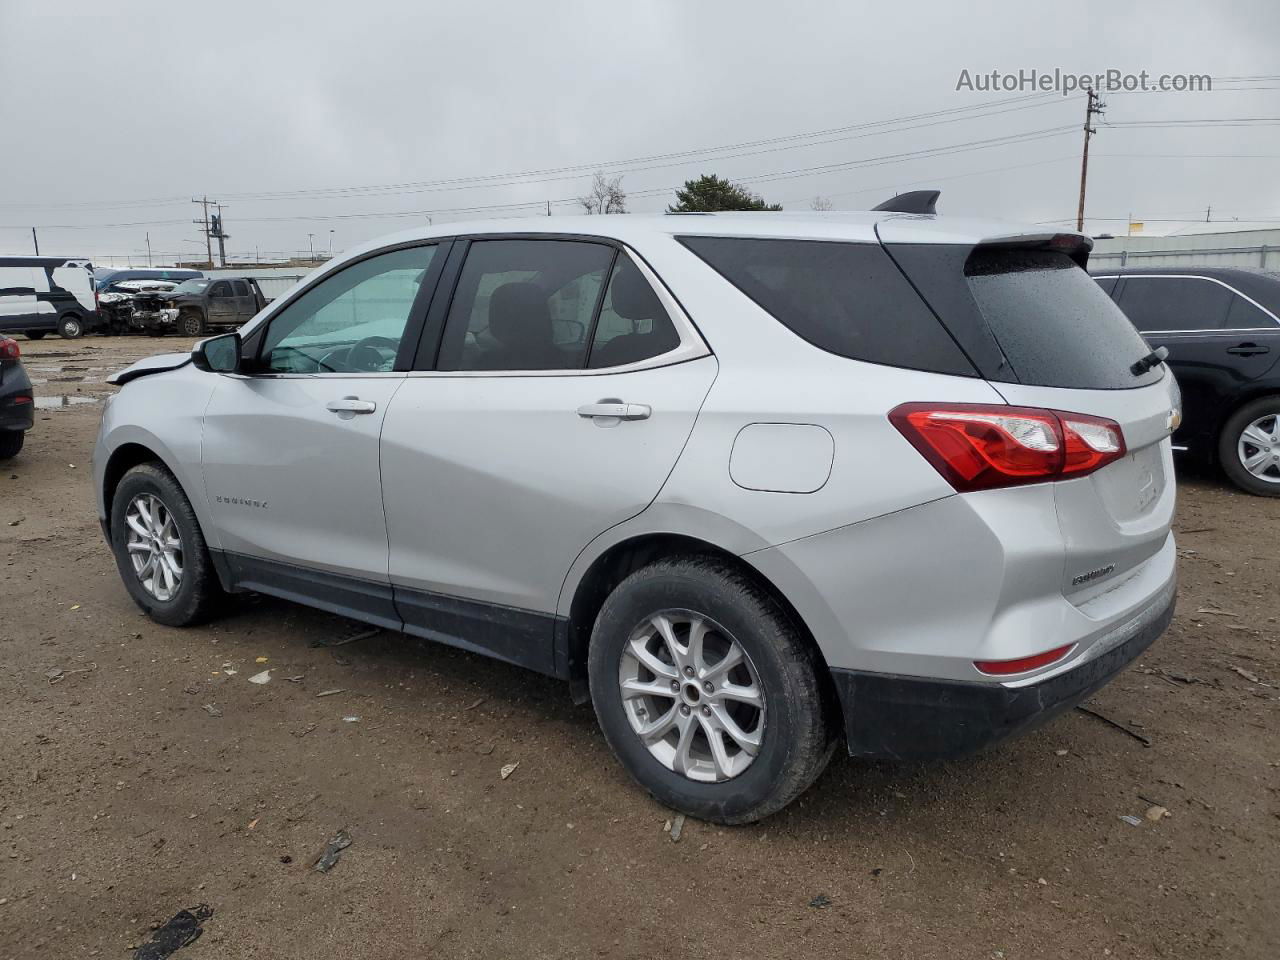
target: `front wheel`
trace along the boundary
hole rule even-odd
[[[159,464],[149,463],[131,468],[120,481],[112,500],[111,541],[120,575],[134,602],[155,621],[172,626],[184,626],[204,621],[224,596],[192,506],[175,478]]]
[[[188,311],[180,315],[178,326],[181,333],[188,337],[196,337],[203,336],[206,330],[206,323],[203,315],[194,311]]]
[[[59,319],[57,326],[57,331],[60,337],[64,339],[76,339],[82,336],[84,331],[83,324],[80,318],[74,315],[68,315]]]
[[[690,557],[655,563],[628,576],[606,600],[593,629],[588,662],[591,699],[606,739],[631,776],[661,802],[677,810],[707,820],[729,824],[752,822],[778,811],[805,790],[825,768],[834,747],[816,652],[775,600],[733,565],[715,558]]]
[[[1280,396],[1268,396],[1246,404],[1228,419],[1219,438],[1219,457],[1225,473],[1232,482],[1245,491],[1256,495],[1280,497]]]

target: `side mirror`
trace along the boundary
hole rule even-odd
[[[239,370],[241,357],[241,338],[239,333],[229,333],[201,341],[192,349],[192,362],[196,368],[207,372],[226,373],[234,373]]]

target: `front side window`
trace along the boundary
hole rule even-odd
[[[273,317],[263,339],[259,363],[264,372],[283,373],[384,372],[391,371],[416,299],[437,248],[433,245],[393,251],[365,259],[321,280]]]
[[[613,247],[593,242],[558,240],[512,240],[475,240],[470,247],[457,284],[444,329],[437,369],[445,371],[505,371],[582,369],[602,286],[615,254]]]
[[[1139,331],[1217,330],[1224,327],[1228,308],[1233,294],[1225,286],[1206,279],[1180,276],[1130,277],[1124,279],[1117,303]]]

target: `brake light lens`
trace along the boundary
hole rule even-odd
[[[0,337],[0,359],[18,359],[20,356],[20,349],[17,341],[11,338],[6,338]]]
[[[959,493],[1065,479],[1088,474],[1125,455],[1123,432],[1114,421],[1083,414],[1002,405],[907,403],[889,413],[889,420]]]
[[[1068,644],[1063,646],[1019,659],[999,661],[974,661],[974,665],[980,672],[991,675],[1004,676],[1021,673],[1047,666],[1064,658],[1074,648],[1075,644]]]

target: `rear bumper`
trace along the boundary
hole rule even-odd
[[[1023,733],[1078,704],[1103,686],[1147,649],[1171,623],[1176,602],[1171,594],[1128,622],[1114,637],[1109,638],[1102,652],[1067,670],[1041,681],[1020,685],[932,679],[836,669],[831,671],[840,699],[851,756],[905,760],[950,759],[970,754],[1013,735]]]
[[[0,388],[0,431],[26,431],[32,428],[34,421],[34,408],[32,384],[20,366],[16,371],[6,370]],[[20,397],[24,402],[18,402]]]

